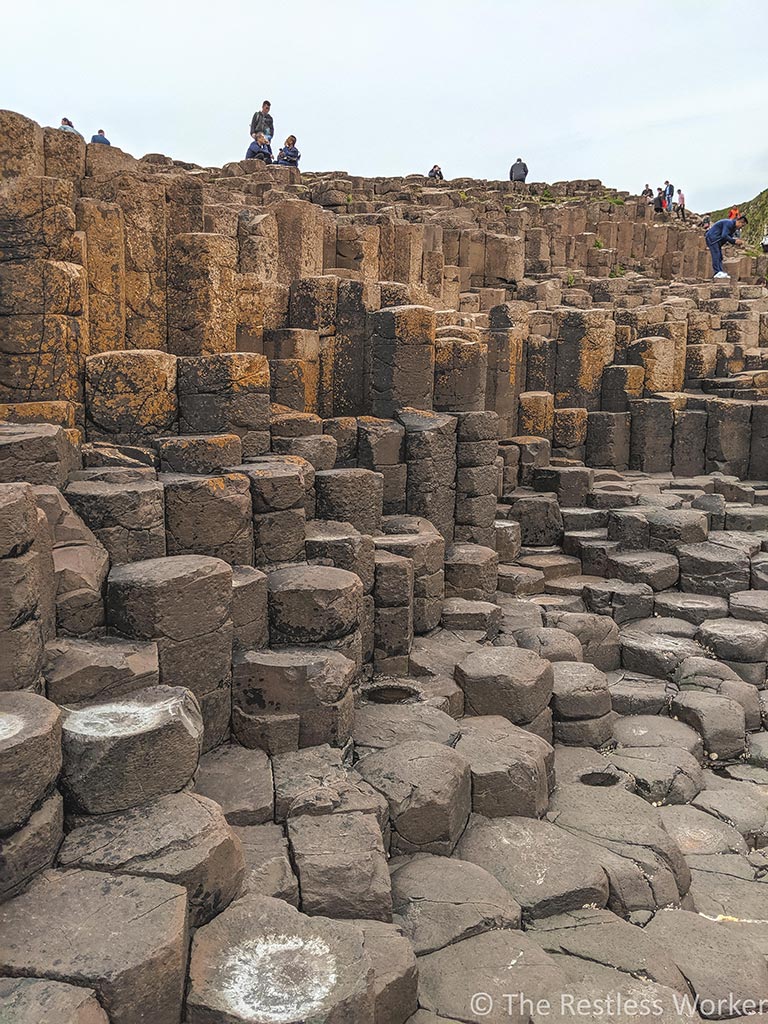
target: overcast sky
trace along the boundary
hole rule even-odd
[[[703,211],[751,198],[768,185],[768,3],[764,0],[480,0],[276,0],[185,0],[10,0],[3,6],[0,105],[54,126],[66,115],[87,138],[102,126],[112,142],[137,156],[154,151],[209,166],[244,157],[251,115],[265,97],[271,100],[278,142],[295,133],[305,170],[343,170],[364,175],[424,173],[437,161],[448,177],[507,178],[510,162],[522,155],[530,167],[529,181],[600,178],[610,186],[634,191],[669,180],[686,192],[689,207]]]

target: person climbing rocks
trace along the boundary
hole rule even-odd
[[[676,214],[677,218],[682,220],[685,224],[686,219],[685,210],[686,210],[685,203],[685,196],[679,188],[677,194],[677,199]]]
[[[296,137],[290,134],[286,139],[284,145],[279,151],[276,164],[282,166],[298,167],[301,155],[296,146]]]
[[[528,172],[528,168],[522,157],[518,157],[511,167],[509,177],[512,182],[520,182],[525,183]]]
[[[90,141],[93,144],[104,144],[108,146],[111,145],[110,141],[106,138],[104,129],[99,129],[96,134],[93,135]]]
[[[435,164],[428,173],[428,178],[442,181],[444,177],[441,169],[439,165]]]
[[[735,218],[726,218],[716,221],[706,232],[705,239],[711,255],[714,279],[729,279],[730,275],[723,270],[722,257],[722,246],[732,244],[738,246],[744,245],[743,240],[735,233],[748,223],[747,216],[740,214]]]
[[[251,121],[250,132],[252,137],[258,133],[262,133],[270,144],[274,134],[274,126],[273,119],[270,113],[271,105],[270,101],[264,100],[260,110],[255,112]]]
[[[247,150],[245,159],[256,159],[268,164],[273,163],[273,156],[271,148],[268,141],[263,133],[258,132],[254,134],[254,139]]]

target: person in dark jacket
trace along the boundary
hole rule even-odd
[[[435,164],[432,168],[428,173],[428,178],[442,181],[444,177],[441,169],[439,165]]]
[[[110,141],[106,138],[105,133],[103,129],[99,129],[97,133],[93,135],[90,141],[91,143],[104,144],[108,146],[111,145]]]
[[[641,193],[641,198],[646,199],[650,203],[653,199],[653,192],[649,184],[647,182],[644,189]]]
[[[705,239],[712,258],[713,271],[714,279],[729,279],[730,275],[723,271],[722,256],[722,245],[731,245],[742,246],[745,242],[736,234],[747,222],[746,216],[740,215],[734,219],[726,218],[715,222],[706,232]]]
[[[291,135],[286,138],[284,145],[279,151],[276,163],[281,166],[285,166],[298,167],[301,155],[296,146],[296,137]]]
[[[659,214],[663,214],[664,210],[664,196],[661,188],[657,188],[657,193],[653,200],[653,205],[654,213]]]
[[[528,174],[528,167],[522,159],[522,157],[518,157],[516,161],[510,169],[510,180],[514,182],[525,182]]]
[[[270,143],[274,135],[274,126],[273,119],[270,113],[271,105],[270,101],[265,100],[262,105],[261,110],[254,113],[251,123],[250,132],[252,137],[261,132]]]
[[[666,202],[666,209],[671,214],[673,208],[674,194],[674,186],[666,179],[664,190],[664,198]]]
[[[248,148],[245,159],[256,159],[268,164],[273,163],[273,155],[269,143],[263,133],[259,132],[254,135],[254,140]]]

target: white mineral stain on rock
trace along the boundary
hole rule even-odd
[[[24,723],[22,718],[16,715],[6,714],[0,717],[0,742],[10,739],[16,735],[22,730]]]
[[[337,981],[336,960],[326,942],[318,937],[304,939],[298,935],[272,934],[242,943],[228,954],[222,965],[223,973],[222,994],[233,1010],[246,1021],[262,1024],[291,1024],[305,1020],[308,1015],[323,1009],[326,999]]]
[[[110,736],[135,734],[157,726],[171,710],[175,700],[164,700],[150,705],[146,705],[128,701],[111,703],[70,711],[66,718],[65,727],[68,731],[93,736]]]

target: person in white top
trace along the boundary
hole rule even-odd
[[[686,218],[685,212],[686,208],[685,203],[685,196],[679,188],[677,191],[677,200],[676,213],[677,217],[685,222]]]
[[[80,134],[75,128],[72,122],[67,117],[62,117],[61,122],[59,129],[61,131],[75,134],[80,135]]]

